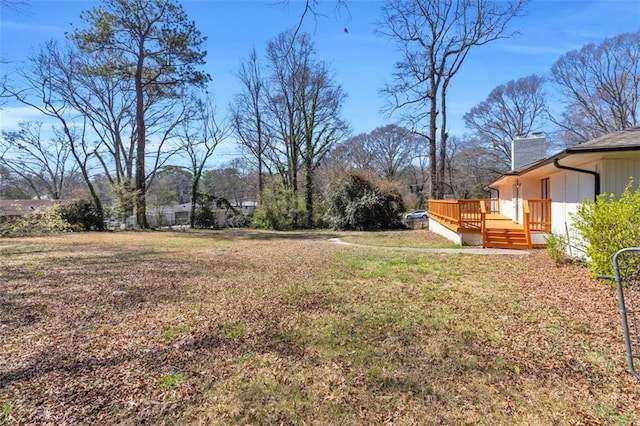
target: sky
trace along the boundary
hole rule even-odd
[[[525,7],[524,16],[513,19],[508,30],[519,34],[471,50],[460,71],[454,78],[448,96],[449,134],[461,136],[466,132],[462,116],[473,107],[482,102],[495,87],[533,74],[546,75],[560,56],[568,52],[622,33],[640,31],[640,0],[533,0]],[[303,28],[315,42],[318,58],[328,63],[336,82],[342,86],[348,96],[342,110],[344,119],[350,123],[354,134],[364,133],[396,121],[397,117],[380,112],[385,103],[379,92],[385,83],[391,82],[394,63],[400,59],[395,43],[376,32],[377,23],[381,20],[382,1],[347,0],[347,7],[336,9],[336,0],[320,0],[321,17],[306,16]],[[239,87],[236,76],[240,63],[254,47],[262,57],[267,43],[285,29],[296,26],[305,4],[299,0],[235,0],[183,0],[183,5],[189,17],[207,39],[206,71],[213,77],[212,93],[220,111],[224,111]],[[0,5],[0,75],[15,75],[14,70],[23,65],[28,55],[49,40],[63,41],[65,32],[83,24],[79,17],[81,12],[99,6],[99,2],[87,0],[29,0],[19,11]],[[43,117],[25,107],[9,103],[0,107],[0,130],[15,130],[20,121],[43,121]],[[228,144],[220,155],[220,162],[237,156],[233,144]]]

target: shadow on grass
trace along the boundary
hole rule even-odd
[[[48,314],[55,311],[59,308],[77,306],[77,317],[68,319],[70,327],[91,321],[96,312],[105,309],[121,313],[148,304],[154,305],[174,301],[184,296],[182,289],[185,278],[197,276],[203,272],[190,266],[189,262],[183,260],[167,261],[166,254],[156,253],[152,251],[135,251],[60,258],[55,256],[47,257],[36,262],[16,266],[2,272],[7,284],[0,296],[0,324],[8,330],[13,330],[45,320]]]
[[[41,349],[37,357],[24,366],[0,370],[0,390],[31,388],[32,392],[25,396],[31,409],[28,415],[30,422],[49,422],[56,418],[72,422],[101,423],[100,419],[109,419],[108,424],[128,424],[134,418],[136,424],[165,424],[167,417],[166,408],[171,406],[171,417],[180,418],[182,413],[198,407],[207,394],[207,389],[219,379],[231,373],[229,361],[237,359],[248,353],[272,353],[296,363],[305,358],[305,349],[296,338],[295,333],[283,328],[269,328],[255,335],[236,338],[225,336],[215,330],[211,330],[181,337],[180,341],[173,341],[147,346],[131,347],[122,352],[106,355],[104,351],[97,349],[86,353],[70,346],[63,347],[57,346]],[[179,396],[167,397],[160,380],[168,374],[177,374],[191,381],[180,389]],[[51,406],[50,392],[55,392],[55,407]],[[202,373],[203,368],[213,374],[207,375]],[[51,416],[53,407],[56,413]]]

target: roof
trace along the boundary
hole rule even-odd
[[[570,147],[551,156],[523,166],[522,168],[504,173],[503,176],[510,176],[519,175],[553,162],[557,159],[561,159],[573,154],[616,152],[617,151],[640,151],[640,126],[635,126],[624,130],[608,134],[586,142]]]
[[[567,148],[565,152],[569,153],[597,152],[610,151],[636,150],[640,149],[640,126],[636,126],[617,132],[608,134],[592,140]]]
[[[46,206],[47,207],[60,202],[55,200],[22,200],[0,200],[0,211],[3,215],[12,216],[19,216],[25,213],[29,213],[40,207]]]
[[[496,179],[491,185],[495,184],[504,178],[511,176],[519,176],[553,163],[557,160],[566,159],[570,164],[571,156],[575,154],[586,154],[628,151],[640,151],[640,126],[635,126],[624,130],[608,134],[586,142],[565,149],[551,156],[532,163],[528,164],[517,170],[508,171]]]

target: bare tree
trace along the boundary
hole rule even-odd
[[[357,169],[367,169],[372,171],[381,178],[389,180],[397,180],[410,165],[413,159],[419,155],[422,148],[423,138],[407,129],[394,124],[390,124],[376,129],[370,132],[357,135],[348,139],[339,145],[346,150],[347,157],[352,166]]]
[[[64,141],[76,163],[98,212],[102,214],[103,209],[100,198],[92,183],[90,172],[91,168],[91,162],[96,146],[87,139],[87,131],[88,127],[86,117],[81,117],[68,100],[63,89],[67,76],[60,72],[57,61],[57,57],[45,46],[40,51],[29,58],[30,68],[17,71],[24,84],[21,88],[10,86],[5,80],[2,87],[3,91],[21,103],[37,110],[45,116],[52,118],[58,123],[59,137],[63,137]],[[46,46],[52,47],[54,45],[50,44]]]
[[[453,136],[449,139],[446,163],[446,194],[453,197],[462,199],[471,198],[486,198],[488,191],[487,186],[503,172],[501,159],[495,156],[495,152],[477,139],[467,137],[461,138]]]
[[[640,105],[640,31],[633,33],[627,33],[606,39],[600,44],[588,44],[579,50],[569,52],[560,57],[552,67],[551,74],[560,92],[566,98],[566,107],[559,120],[555,121],[560,127],[562,137],[569,146],[609,133],[638,125],[640,121],[639,111]]]
[[[313,19],[317,21],[318,17],[324,16],[320,9],[320,0],[305,0],[299,3],[303,5],[297,24],[293,31],[294,35],[298,35],[300,32],[305,21],[309,17],[313,17]],[[347,0],[335,0],[334,9],[334,13],[339,14],[344,11],[348,11]],[[290,0],[283,0],[279,2],[288,5],[290,4]],[[345,27],[345,31],[349,31]]]
[[[442,198],[444,190],[444,178],[447,136],[447,94],[450,83],[461,67],[471,48],[484,45],[498,39],[508,37],[507,24],[522,10],[525,0],[510,0],[498,2],[487,0],[468,1],[464,0],[388,0],[383,7],[384,20],[381,24],[381,32],[397,42],[402,54],[401,60],[396,64],[392,82],[382,90],[389,100],[388,111],[402,110],[404,120],[410,128],[426,137],[429,145],[430,174],[431,182],[430,197]]]
[[[339,161],[342,165],[344,171],[355,169],[362,170],[369,170],[379,174],[374,165],[375,153],[369,143],[369,137],[370,133],[361,133],[347,139],[334,148],[331,155],[333,161]]]
[[[271,136],[269,157],[282,177],[284,185],[295,193],[298,189],[298,176],[301,165],[302,133],[302,127],[301,108],[298,104],[297,92],[301,90],[300,76],[313,52],[313,47],[307,35],[303,34],[299,36],[295,35],[291,30],[280,34],[268,43],[267,52],[268,79],[266,108],[269,114],[268,123],[269,132]]]
[[[245,158],[235,158],[217,168],[208,170],[203,177],[203,185],[209,193],[218,199],[225,199],[236,206],[242,206],[244,201],[256,199],[256,188],[253,182],[253,174],[256,174],[251,165]]]
[[[189,105],[189,111],[188,118],[180,126],[181,149],[189,160],[191,177],[191,196],[190,227],[194,229],[196,220],[196,207],[201,179],[206,165],[213,155],[215,150],[231,133],[232,129],[223,119],[222,123],[216,115],[216,108],[210,101],[194,98],[185,100]]]
[[[132,113],[135,108],[135,100],[133,86],[129,80],[118,75],[96,75],[87,71],[96,66],[102,59],[97,61],[70,46],[61,47],[52,41],[43,45],[38,54],[31,57],[31,72],[38,77],[33,80],[32,85],[37,85],[41,81],[45,82],[56,95],[56,103],[69,106],[67,117],[70,121],[83,120],[84,132],[85,137],[75,140],[72,147],[77,153],[77,160],[89,175],[89,168],[99,164],[112,187],[118,187],[116,194],[120,196],[119,203],[123,208],[125,217],[133,214],[132,196],[135,165],[135,117]],[[41,70],[48,70],[48,74],[43,74]]]
[[[96,58],[99,54],[87,55],[69,46],[60,47],[54,42],[48,42],[29,58],[29,67],[18,72],[23,82],[22,88],[14,88],[4,84],[2,88],[20,102],[36,108],[46,115],[59,121],[72,155],[76,161],[96,205],[100,205],[100,198],[93,187],[91,176],[99,167],[117,194],[125,216],[132,215],[135,190],[133,183],[137,150],[137,133],[135,115],[135,91],[131,80],[119,74],[98,74],[90,72],[106,58]],[[166,99],[149,94],[145,111],[147,134],[153,141],[146,153],[148,174],[144,177],[149,185],[157,170],[163,166],[175,151],[175,147],[168,147],[175,128],[186,115],[177,97]]]
[[[307,227],[313,227],[314,197],[314,176],[317,169],[330,150],[331,146],[343,138],[349,131],[349,127],[340,117],[340,110],[346,95],[340,86],[334,83],[331,79],[327,65],[323,63],[317,63],[303,74],[303,90],[297,93],[300,98],[299,102],[302,107],[303,141],[302,159],[304,167],[304,175],[305,199]]]
[[[42,134],[42,123],[29,122],[20,124],[21,130],[16,132],[3,132],[0,141],[0,165],[19,177],[28,184],[33,193],[39,198],[46,197],[57,200],[68,194],[68,180],[78,172],[77,166],[70,157],[70,146],[61,133],[53,133],[53,139]]]
[[[467,127],[482,144],[492,152],[501,164],[504,171],[509,170],[511,163],[511,142],[516,136],[542,131],[547,114],[547,103],[545,94],[543,90],[544,78],[536,75],[532,75],[518,80],[512,80],[493,89],[486,100],[475,106],[463,116]]]
[[[256,164],[258,184],[258,199],[259,201],[264,189],[265,152],[267,148],[267,127],[264,123],[265,83],[262,78],[258,56],[254,47],[247,58],[241,65],[238,74],[242,89],[241,93],[236,95],[231,106],[232,122],[235,134],[238,138],[240,144],[249,154]]]
[[[267,50],[267,59],[270,72],[270,82],[267,100],[270,132],[279,143],[270,145],[278,155],[272,156],[288,188],[296,195],[299,189],[298,174],[303,171],[306,209],[306,225],[310,227],[313,223],[313,174],[334,143],[341,139],[348,131],[348,126],[340,117],[340,110],[346,96],[341,87],[333,82],[328,66],[323,62],[315,59],[315,46],[307,34],[297,34],[290,30],[282,33],[269,43]]]

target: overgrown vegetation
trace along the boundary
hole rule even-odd
[[[571,262],[573,259],[567,254],[568,244],[566,237],[553,233],[545,237],[546,250],[551,259],[558,265],[559,265]]]
[[[304,200],[298,193],[291,190],[280,185],[274,185],[265,189],[262,197],[260,206],[255,210],[253,215],[252,226],[256,228],[278,230],[283,231],[297,229],[302,227],[305,213]]]
[[[597,197],[595,202],[587,200],[580,204],[574,216],[574,225],[585,244],[584,250],[591,263],[591,268],[594,275],[614,276],[613,260],[614,253],[623,248],[640,246],[640,190],[632,191],[633,181],[630,181],[618,200],[612,194],[602,194]]]
[[[97,208],[91,200],[81,199],[74,199],[63,202],[57,207],[61,218],[68,223],[73,230],[78,231],[102,230],[104,226],[102,211]]]
[[[0,423],[15,424],[316,424],[635,424],[640,421],[638,383],[626,370],[615,291],[588,276],[588,270],[571,265],[555,268],[543,250],[524,256],[487,256],[427,254],[370,247],[343,247],[326,240],[335,233],[228,230],[149,233],[106,233],[102,234],[74,233],[38,238],[0,240],[0,293],[2,344],[0,355]],[[375,234],[351,232],[340,236],[369,239]],[[402,233],[385,233],[387,239]]]
[[[397,228],[401,227],[400,214],[405,210],[398,186],[391,182],[383,181],[374,182],[362,174],[353,172],[340,180],[330,188],[326,197],[327,201],[327,210],[325,214],[325,220],[331,229],[340,230],[376,230]]]
[[[103,217],[91,200],[75,199],[47,207],[39,207],[35,211],[21,212],[20,216],[10,218],[0,217],[0,237],[34,236],[69,231],[81,231],[100,230],[104,229]]]
[[[7,218],[0,221],[0,237],[34,236],[55,233],[70,230],[71,226],[63,217],[58,206],[52,206],[50,207],[40,207],[31,212],[22,212],[21,216],[13,218]]]

